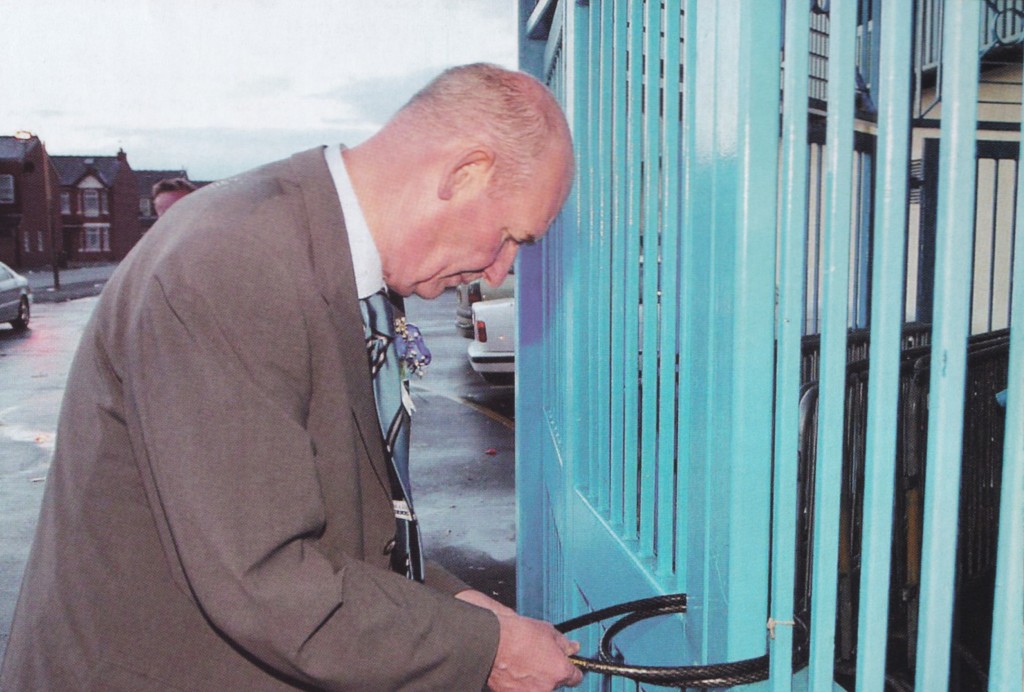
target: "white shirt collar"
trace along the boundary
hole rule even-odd
[[[353,187],[341,152],[343,147],[335,145],[325,147],[324,156],[338,195],[345,221],[354,269],[358,296],[360,299],[370,296],[384,287],[381,259]]]

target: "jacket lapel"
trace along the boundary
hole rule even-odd
[[[343,378],[359,430],[378,478],[387,479],[387,464],[377,415],[372,382],[367,362],[365,342],[351,253],[345,224],[338,196],[324,158],[323,146],[291,156],[292,169],[302,195],[311,239],[312,263],[315,281],[327,306],[332,325],[337,336],[342,363],[364,363],[367,367],[354,369]]]

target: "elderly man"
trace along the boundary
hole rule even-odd
[[[148,233],[112,277],[84,334],[70,374],[38,529],[22,587],[0,682],[4,690],[277,690],[281,689],[422,690],[547,690],[582,679],[567,657],[579,648],[546,623],[522,617],[422,559],[399,441],[406,414],[400,403],[392,420],[383,400],[402,394],[398,371],[389,367],[403,341],[381,288],[402,296],[436,297],[447,287],[479,277],[498,283],[511,266],[519,245],[541,238],[563,204],[573,177],[572,145],[564,118],[551,94],[532,77],[486,64],[449,69],[423,89],[375,135],[355,148],[321,147],[208,186],[184,199]]]

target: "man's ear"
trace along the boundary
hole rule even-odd
[[[485,187],[490,179],[494,167],[495,157],[494,151],[490,148],[485,146],[478,146],[473,148],[464,150],[456,156],[452,157],[449,163],[443,170],[437,193],[439,198],[446,201],[451,200],[458,191],[470,190],[477,186],[481,188]]]

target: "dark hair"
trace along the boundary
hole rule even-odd
[[[154,199],[159,193],[182,191],[188,193],[197,189],[196,185],[186,178],[182,177],[174,177],[160,180],[152,186],[151,195]]]

